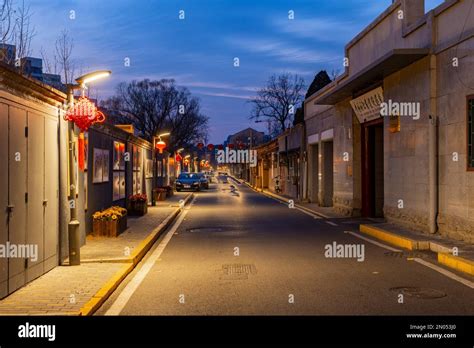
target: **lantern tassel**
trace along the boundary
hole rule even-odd
[[[79,133],[78,144],[78,159],[79,169],[82,171],[84,171],[85,165],[85,147],[84,134],[82,131]]]

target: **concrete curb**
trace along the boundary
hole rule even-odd
[[[461,257],[445,253],[438,253],[438,262],[446,266],[459,271],[472,275],[474,275],[474,262],[470,260],[465,259]]]
[[[474,261],[469,260],[461,257],[452,255],[452,248],[445,246],[442,243],[425,240],[416,240],[396,234],[374,226],[372,225],[361,224],[359,228],[360,231],[377,239],[402,248],[410,250],[429,250],[436,253],[438,262],[452,269],[472,275],[474,275]]]
[[[364,224],[360,224],[359,228],[360,232],[362,232],[383,241],[396,246],[410,250],[429,250],[429,241],[420,240],[422,241],[416,240],[406,237],[395,234],[374,226]]]
[[[113,292],[125,278],[136,266],[146,254],[161,234],[174,220],[181,211],[181,208],[177,208],[167,216],[165,220],[148,235],[134,250],[131,256],[125,260],[126,264],[109,279],[101,288],[79,311],[78,315],[83,316],[90,316],[104,303]],[[194,193],[190,193],[184,200],[185,206],[193,196],[194,198]]]

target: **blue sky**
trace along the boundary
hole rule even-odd
[[[112,77],[95,85],[92,97],[105,98],[113,94],[115,86],[122,81],[147,78],[153,79],[174,78],[178,84],[189,88],[201,101],[203,112],[210,117],[210,143],[220,143],[229,135],[249,126],[265,131],[263,124],[256,124],[248,119],[251,107],[247,101],[271,74],[286,72],[296,73],[304,78],[308,86],[315,73],[322,69],[342,71],[343,46],[389,5],[392,0],[178,0],[116,0],[112,1],[84,0],[29,0],[37,33],[32,42],[33,56],[40,56],[40,49],[53,54],[55,39],[65,27],[73,36],[75,44],[73,53],[78,73],[105,68],[113,70]],[[442,0],[427,0],[428,9],[442,2]],[[233,67],[233,60],[237,56],[240,60],[240,68]],[[289,20],[287,13],[294,10],[295,20]],[[131,67],[125,67],[123,60],[130,57]],[[179,10],[185,10],[185,20],[179,19]],[[68,17],[72,9],[77,17],[72,20]]]

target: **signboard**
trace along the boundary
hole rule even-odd
[[[352,107],[360,123],[367,122],[381,117],[380,113],[381,105],[384,102],[383,91],[382,87],[378,87],[350,101]]]

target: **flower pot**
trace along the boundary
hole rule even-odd
[[[160,201],[165,201],[166,199],[166,191],[162,191],[164,192],[159,192],[158,199]]]
[[[116,220],[101,220],[93,219],[93,235],[95,236],[116,237],[127,229],[127,216],[124,216]]]
[[[147,212],[148,205],[146,201],[133,201],[131,202],[130,203],[130,209],[129,211],[130,215],[138,216],[142,216],[148,213]]]

